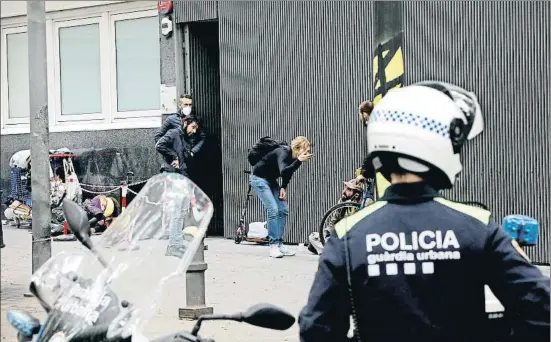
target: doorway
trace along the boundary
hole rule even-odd
[[[217,21],[188,23],[187,44],[184,45],[188,48],[189,70],[185,72],[189,77],[189,89],[193,99],[196,113],[201,123],[202,129],[206,134],[205,142],[200,152],[194,157],[194,161],[190,167],[190,177],[209,197],[213,203],[214,213],[208,231],[209,236],[223,236],[223,192],[221,134],[220,95],[219,37]]]

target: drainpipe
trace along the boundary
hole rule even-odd
[[[375,1],[373,5],[374,33],[374,43],[375,48],[373,62],[373,80],[374,98],[373,103],[376,105],[380,100],[390,89],[403,87],[404,77],[403,44],[403,1]],[[377,199],[381,197],[390,183],[379,173],[377,173],[375,182],[376,186],[375,197]]]
[[[176,86],[178,98],[187,92],[186,83],[186,77],[184,63],[184,54],[186,53],[184,43],[184,32],[183,25],[176,22],[173,37],[174,40],[175,58]]]
[[[184,67],[184,71],[185,89],[186,93],[193,95],[192,92],[190,78],[190,40],[189,35],[190,33],[189,24],[183,24],[183,47]]]

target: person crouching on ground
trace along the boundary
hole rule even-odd
[[[366,184],[364,180],[359,180],[356,178],[344,182],[344,188],[341,193],[341,196],[337,204],[344,203],[361,203],[363,196],[363,194],[366,190]],[[346,207],[338,210],[334,210],[327,220],[327,225],[324,230],[324,239],[327,240],[333,231],[336,224],[341,220],[347,216],[354,214],[357,211]],[[307,249],[314,254],[321,254],[324,247],[320,239],[319,232],[315,231],[309,235],[307,243]]]
[[[188,177],[188,174],[186,164],[186,159],[190,157],[192,142],[192,137],[197,131],[200,125],[196,117],[188,116],[181,121],[181,127],[169,130],[166,134],[159,139],[156,144],[156,149],[162,156],[164,160],[161,168],[161,172],[176,172]]]
[[[99,232],[103,232],[108,226],[113,217],[117,217],[119,212],[119,206],[117,202],[112,198],[104,195],[98,195],[91,199],[88,199],[83,202],[83,206],[88,216],[89,220],[95,217],[97,220],[97,222],[92,229],[91,233]]]
[[[344,183],[344,188],[341,194],[341,198],[337,203],[361,203],[365,189],[365,183],[363,180],[353,179]],[[329,220],[329,226],[331,233],[334,228],[334,225],[346,216],[347,216],[347,209],[342,210],[334,211]]]
[[[291,256],[296,253],[287,249],[283,244],[283,237],[288,213],[287,194],[286,189],[293,174],[299,167],[311,157],[310,151],[311,145],[307,138],[303,136],[299,136],[291,141],[291,146],[282,145],[269,152],[254,166],[250,178],[250,184],[263,204],[267,212],[267,225],[270,248],[270,256],[274,258],[280,258],[284,256]],[[277,181],[281,177],[281,187]]]

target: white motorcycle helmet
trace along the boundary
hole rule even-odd
[[[370,118],[368,128],[368,157],[375,167],[388,181],[392,172],[407,172],[417,174],[437,189],[451,188],[462,169],[462,165],[459,156],[462,147],[466,141],[472,139],[483,131],[483,120],[478,100],[474,94],[451,84],[433,81],[425,81],[401,88],[390,90],[375,107]]]

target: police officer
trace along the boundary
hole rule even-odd
[[[489,328],[485,305],[484,285],[488,285],[503,305],[513,334],[511,338],[517,341],[549,341],[550,298],[549,281],[523,254],[517,244],[491,219],[489,211],[444,199],[437,190],[451,188],[462,168],[459,153],[464,143],[482,132],[483,124],[479,105],[474,94],[449,84],[437,82],[423,82],[403,88],[392,90],[375,106],[368,127],[368,143],[369,157],[375,168],[392,183],[381,199],[359,212],[340,221],[325,246],[307,303],[299,317],[301,342],[345,341],[353,316],[355,337],[362,341],[470,341],[493,341],[495,337]]]

